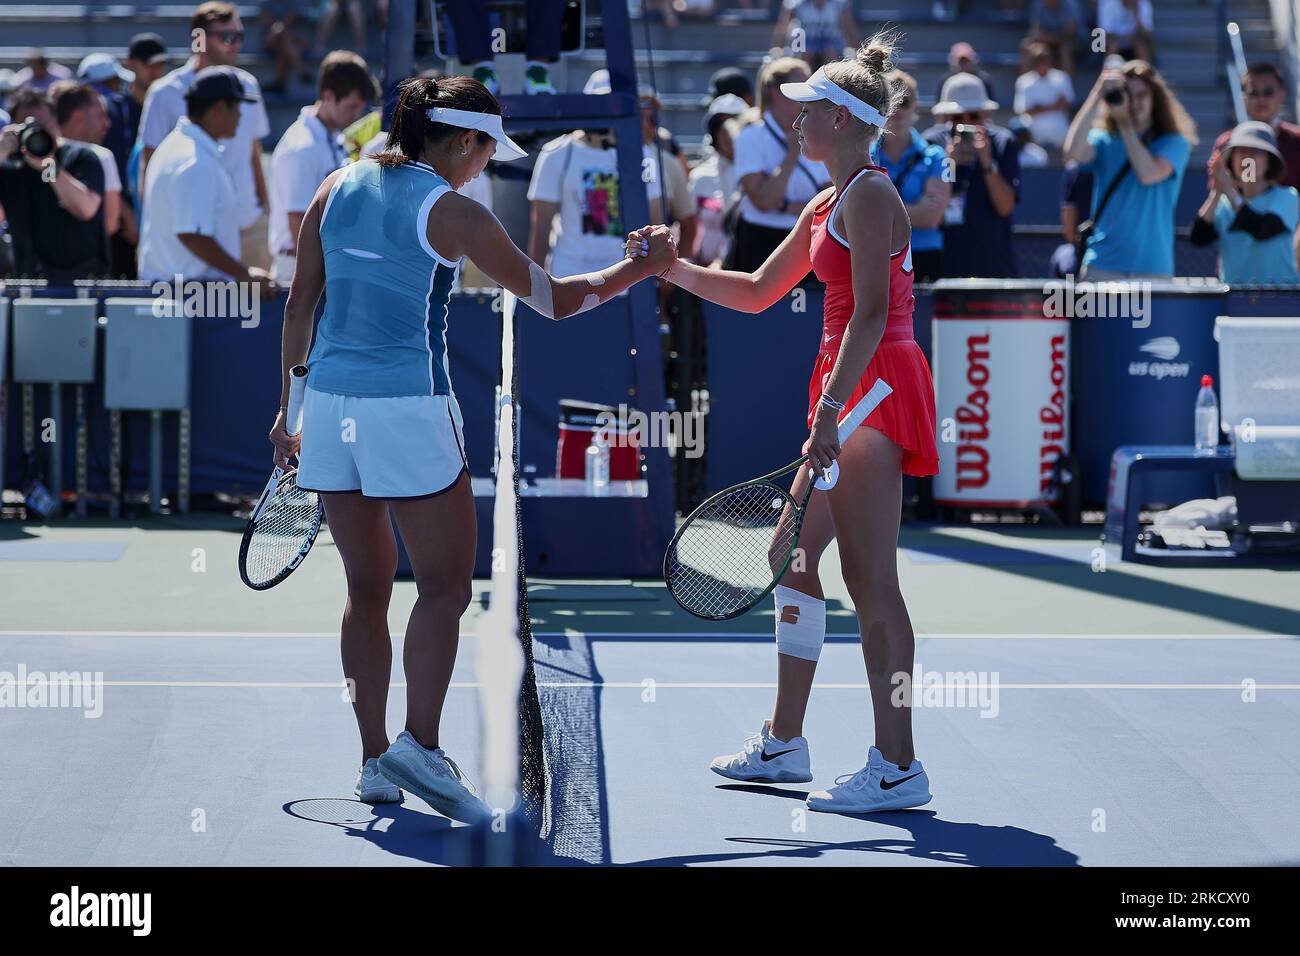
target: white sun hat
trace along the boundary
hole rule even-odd
[[[823,69],[819,68],[806,82],[783,82],[780,87],[782,94],[794,101],[803,103],[828,100],[838,105],[846,107],[850,113],[867,124],[880,127],[885,126],[886,118],[877,109],[841,87],[828,77]]]
[[[432,107],[425,112],[430,120],[449,125],[488,133],[498,143],[491,159],[498,161],[509,161],[524,158],[528,154],[505,134],[500,115],[496,114],[441,107]]]

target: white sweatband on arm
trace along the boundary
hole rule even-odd
[[[778,585],[774,590],[774,597],[776,621],[775,630],[778,653],[815,662],[819,659],[824,642],[826,630],[826,605],[824,600],[815,598],[791,588]]]

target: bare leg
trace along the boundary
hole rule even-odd
[[[328,493],[323,496],[330,532],[344,562],[348,591],[341,632],[341,654],[345,678],[350,682],[354,711],[362,741],[362,762],[387,750],[389,743],[385,723],[386,702],[391,676],[392,647],[387,618],[397,558],[387,503],[362,497],[359,493]]]
[[[821,556],[834,537],[835,533],[826,493],[815,489],[809,502],[799,540],[799,547],[789,568],[779,581],[781,585],[819,599],[824,597],[818,571]],[[816,670],[816,662],[778,653],[778,690],[772,718],[772,734],[781,740],[789,740],[803,735],[803,722]],[[809,478],[806,470],[801,470],[792,486],[792,495],[796,501],[801,500]]]
[[[408,687],[406,728],[422,746],[433,748],[439,746],[440,718],[457,653],[460,617],[470,602],[476,539],[476,517],[469,477],[464,473],[450,490],[431,498],[390,503],[416,578],[418,596],[406,630],[403,661]]]
[[[914,757],[910,695],[901,707],[891,702],[895,675],[907,674],[909,682],[913,670],[914,634],[897,579],[897,545],[901,513],[902,449],[874,428],[862,427],[845,445],[840,456],[841,478],[828,495],[836,529],[845,583],[857,610],[875,722],[875,744],[887,760],[906,767]]]

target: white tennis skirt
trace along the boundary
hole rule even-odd
[[[302,488],[318,492],[359,492],[367,497],[382,499],[411,499],[431,497],[451,489],[467,466],[464,452],[462,416],[454,396],[355,397],[323,392],[307,387],[305,395],[297,483]]]

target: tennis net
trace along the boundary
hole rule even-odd
[[[501,375],[497,404],[497,438],[491,588],[487,613],[479,621],[477,646],[483,750],[484,797],[490,808],[511,811],[514,838],[487,847],[488,863],[523,862],[601,863],[609,859],[609,844],[601,774],[598,705],[599,680],[587,641],[575,633],[561,641],[535,644],[529,606],[519,487],[517,328],[515,296],[503,290]]]

